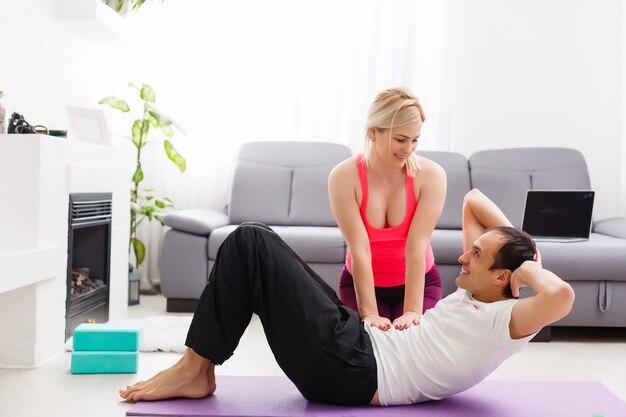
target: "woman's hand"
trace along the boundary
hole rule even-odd
[[[401,316],[395,319],[392,326],[396,329],[401,330],[407,329],[413,325],[418,325],[422,315],[415,312],[406,312]]]
[[[376,327],[381,330],[385,331],[391,328],[391,321],[387,318],[381,317],[377,314],[371,314],[361,318],[365,321],[372,327]]]

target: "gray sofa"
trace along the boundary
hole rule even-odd
[[[439,163],[445,169],[448,179],[448,191],[443,213],[431,239],[436,262],[442,274],[443,291],[444,295],[455,290],[454,280],[459,272],[458,257],[462,251],[461,234],[461,208],[464,194],[472,188],[478,188],[498,205],[516,227],[521,227],[526,191],[532,189],[590,190],[590,182],[585,159],[577,150],[562,148],[518,148],[475,152],[467,159],[461,154],[445,152],[420,152],[425,156]],[[537,242],[544,265],[572,285],[576,293],[576,299],[572,312],[554,325],[568,326],[626,327],[626,218],[614,218],[594,222],[589,240],[584,242]]]
[[[270,225],[327,282],[336,289],[345,256],[346,247],[330,211],[327,194],[327,176],[334,165],[352,154],[349,149],[341,145],[325,143],[259,142],[243,145],[236,164],[228,215],[207,210],[184,210],[167,215],[164,222],[172,228],[165,236],[161,256],[161,288],[168,301],[168,311],[191,310],[204,287],[221,241],[242,221],[259,221]],[[454,280],[459,272],[458,256],[462,253],[461,220],[463,197],[472,188],[477,188],[497,203],[516,226],[521,225],[525,194],[528,189],[591,189],[585,160],[579,151],[562,148],[520,148],[476,152],[468,159],[461,154],[449,152],[417,152],[441,164],[447,173],[448,189],[444,210],[431,239],[436,261],[442,275],[444,297],[455,290]],[[556,324],[562,326],[591,326],[626,327],[626,218],[595,221],[589,241],[573,243],[542,242],[538,244],[542,254],[544,265],[570,283],[576,291],[576,300],[572,313]]]
[[[255,142],[242,145],[237,159],[231,189],[228,215],[210,210],[183,210],[166,215],[165,224],[172,228],[164,236],[160,260],[161,288],[167,299],[167,311],[192,311],[206,283],[221,243],[242,222],[256,221],[267,224],[283,238],[303,260],[327,282],[336,287],[346,254],[346,246],[330,210],[327,187],[327,178],[333,167],[351,155],[350,149],[344,145],[318,142]]]

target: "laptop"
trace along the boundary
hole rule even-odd
[[[588,240],[591,228],[595,191],[549,191],[529,190],[527,194],[522,225],[522,229],[531,235],[535,241],[579,242]]]

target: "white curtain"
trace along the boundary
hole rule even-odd
[[[244,142],[265,140],[288,141],[328,141],[346,144],[356,153],[363,147],[365,115],[375,94],[384,88],[407,86],[420,98],[427,117],[419,144],[420,149],[447,149],[445,68],[448,37],[448,0],[442,0],[313,0],[244,0],[229,2],[209,2],[201,0],[168,0],[163,3],[155,2],[146,7],[149,30],[137,39],[145,44],[148,64],[145,80],[132,80],[151,84],[157,92],[157,106],[187,128],[187,136],[177,135],[174,139],[176,147],[187,160],[188,171],[182,174],[167,160],[161,147],[153,144],[145,151],[144,170],[146,174],[145,187],[151,186],[174,200],[178,209],[207,208],[225,211],[232,167],[239,146]],[[158,283],[158,256],[164,229],[157,224],[142,225],[140,236],[148,246],[147,273]]]

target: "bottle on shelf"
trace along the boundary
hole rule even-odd
[[[7,111],[6,107],[2,104],[2,99],[4,96],[4,91],[0,91],[0,134],[4,134],[7,133]]]

